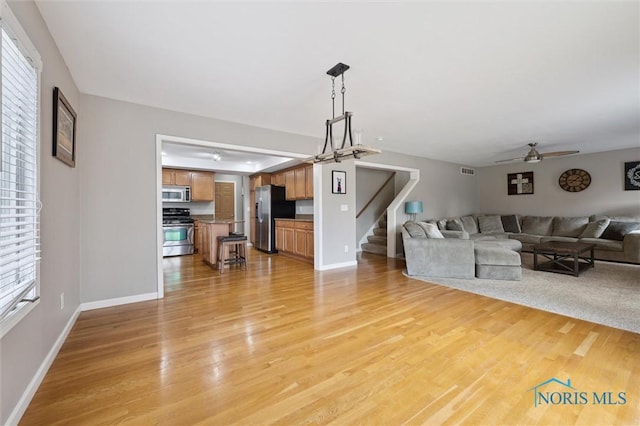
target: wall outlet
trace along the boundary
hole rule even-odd
[[[348,245],[345,245],[344,248],[344,252],[347,253],[349,252],[349,248]]]
[[[61,310],[64,309],[64,292],[60,294],[60,308]]]
[[[342,204],[341,207],[341,211],[348,211],[348,204]]]

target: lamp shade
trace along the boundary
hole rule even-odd
[[[413,214],[422,213],[423,211],[423,206],[422,201],[410,201],[405,203],[405,213],[409,214]]]

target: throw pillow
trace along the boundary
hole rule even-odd
[[[422,227],[425,233],[427,238],[438,239],[443,239],[444,237],[442,233],[440,231],[437,226],[431,223],[421,222],[417,224]]]
[[[456,219],[449,220],[447,221],[446,230],[460,231],[464,231],[463,225],[460,219],[456,218]]]
[[[422,238],[426,240],[427,236],[423,228],[416,223],[416,222],[409,221],[404,223],[404,227],[412,238]]]
[[[553,219],[553,217],[526,216],[525,216],[522,219],[522,233],[534,235],[538,235],[547,236],[551,235]]]
[[[440,219],[436,221],[438,229],[442,230],[446,230],[447,219]]]
[[[611,221],[607,218],[592,222],[589,222],[582,233],[580,234],[579,238],[600,238],[603,233],[608,226]]]
[[[640,223],[636,222],[630,222],[610,221],[610,222],[606,229],[603,233],[601,237],[603,239],[622,241],[625,235],[632,231],[639,230],[640,228]]]
[[[476,220],[473,216],[465,216],[460,219],[464,228],[462,229],[470,234],[475,234],[479,232],[478,226]]]
[[[502,224],[505,232],[514,233],[522,233],[518,217],[515,215],[505,215],[501,217]]]
[[[482,233],[503,233],[504,230],[500,216],[496,215],[489,215],[487,216],[479,216],[478,221],[481,234]]]

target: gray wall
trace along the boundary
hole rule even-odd
[[[299,153],[314,153],[318,141],[313,138],[185,114],[87,95],[80,95],[80,106],[84,122],[80,135],[83,145],[83,161],[92,167],[81,168],[81,217],[83,256],[81,266],[82,288],[82,303],[157,292],[156,249],[156,134],[161,134]]]
[[[544,160],[537,164],[512,163],[498,166],[482,168],[477,171],[479,186],[479,211],[485,213],[510,213],[536,215],[557,215],[574,216],[596,214],[640,214],[640,191],[624,191],[624,162],[640,161],[640,148],[601,153],[580,155]],[[559,187],[558,180],[562,172],[573,168],[585,169],[591,175],[592,183],[586,190],[576,193],[566,192]],[[534,171],[534,195],[507,195],[507,173]]]
[[[33,2],[8,2],[12,10],[42,57],[43,67],[41,78],[41,176],[41,200],[43,204],[41,215],[41,303],[0,340],[0,424],[4,424],[67,324],[80,305],[80,214],[80,196],[79,189],[80,169],[86,162],[83,138],[78,139],[77,154],[78,168],[71,168],[51,156],[53,87],[58,85],[77,113],[79,129],[83,128],[85,115],[79,104],[79,93],[55,44]],[[65,296],[65,308],[61,310],[59,306],[59,297],[62,292]]]
[[[459,170],[462,165],[385,151],[385,147],[381,146],[384,153],[363,158],[366,162],[398,166],[416,169],[420,171],[420,181],[408,196],[407,200],[423,201],[424,214],[418,216],[417,220],[432,218],[462,215],[476,212],[478,208],[477,187],[477,180],[475,176],[462,175]],[[395,223],[398,233],[403,222],[409,219],[404,213],[403,207]],[[399,174],[399,180],[407,179],[406,173]],[[397,193],[403,186],[401,181],[396,189]]]
[[[322,253],[318,258],[318,250],[316,250],[315,268],[320,268],[332,265],[338,265],[356,261],[356,223],[355,219],[356,181],[355,165],[353,160],[349,160],[339,163],[332,163],[320,165],[314,165],[314,178],[317,169],[319,168],[321,183],[314,179],[314,195],[321,193],[321,202],[314,202],[315,213],[314,222],[321,228]],[[346,171],[346,194],[332,194],[332,171]],[[346,206],[347,210],[343,211],[341,206]],[[316,191],[315,185],[321,190]],[[345,246],[349,249],[345,253]]]

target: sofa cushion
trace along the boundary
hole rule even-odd
[[[593,215],[589,217],[591,222],[597,221],[603,219],[608,219],[612,221],[627,222],[640,222],[640,216],[620,216],[600,215]]]
[[[552,235],[556,236],[573,237],[578,237],[583,231],[589,222],[589,218],[587,216],[581,217],[564,217],[558,216],[553,218],[553,231]]]
[[[462,239],[466,239],[466,240],[470,239],[469,234],[465,231],[442,230],[441,230],[440,232],[441,232],[444,237],[445,238]]]
[[[476,219],[472,216],[464,216],[460,218],[460,219],[462,223],[464,230],[470,234],[475,234],[479,232],[478,224],[477,223]]]
[[[632,231],[640,229],[640,223],[636,222],[630,222],[614,221],[612,220],[607,227],[601,236],[602,239],[621,241],[623,240],[625,235]]]
[[[514,233],[522,233],[518,217],[515,215],[502,215],[501,218],[502,224],[505,232]]]
[[[552,234],[553,217],[529,216],[524,216],[522,219],[522,233],[534,235],[547,236]]]
[[[446,228],[446,230],[459,231],[464,231],[464,228],[462,222],[459,218],[454,218],[456,219],[451,219],[447,221]]]
[[[435,224],[431,223],[423,222],[418,222],[418,224],[424,231],[426,235],[426,238],[433,239],[444,239],[443,235]]]
[[[447,221],[449,221],[445,218],[443,219],[438,219],[436,222],[438,229],[442,230],[446,230]]]
[[[478,219],[479,228],[481,233],[505,233],[500,216],[496,215],[487,215],[485,216],[479,216]]]
[[[526,244],[536,244],[540,243],[542,236],[538,235],[525,234],[523,233],[521,234],[511,234],[509,237],[512,239],[514,239]]]
[[[563,242],[577,242],[580,240],[577,238],[572,237],[556,236],[542,236],[540,240],[541,243],[556,241]]]
[[[485,234],[477,233],[475,234],[471,234],[469,238],[475,241],[488,240],[496,240],[498,234],[489,235]]]
[[[596,249],[610,251],[622,251],[624,250],[622,241],[608,240],[600,238],[583,238],[579,241],[583,243],[588,243],[595,244]]]
[[[519,254],[513,250],[496,247],[480,247],[476,246],[474,250],[476,264],[485,265],[496,265],[521,266],[521,259]]]
[[[589,222],[583,231],[578,238],[599,238],[607,227],[611,219],[605,218],[593,222]]]
[[[415,222],[411,221],[408,221],[403,224],[403,226],[407,231],[412,238],[421,238],[426,239],[427,237],[426,233],[423,227],[422,227]]]
[[[515,251],[520,252],[522,248],[522,243],[515,239],[497,239],[495,240],[483,240],[475,242],[475,247],[498,248],[507,249]]]

